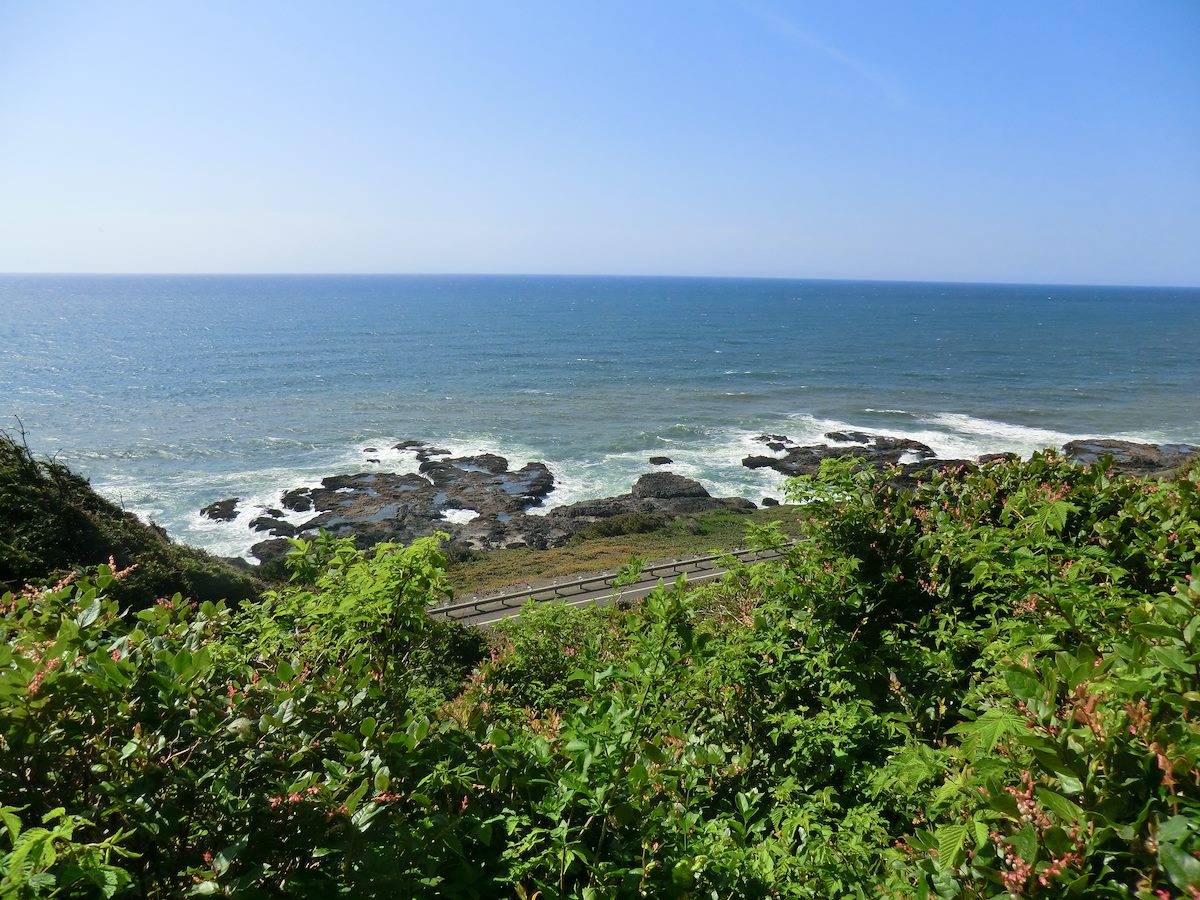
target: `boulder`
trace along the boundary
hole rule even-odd
[[[668,465],[674,463],[671,458],[664,456],[651,456],[648,461],[651,465]]]
[[[297,533],[296,527],[287,521],[268,516],[261,516],[250,521],[249,528],[254,531],[264,532],[277,537],[295,537]]]
[[[634,497],[642,499],[710,498],[710,494],[699,482],[670,472],[657,472],[642,475],[634,485],[631,492]]]
[[[833,431],[824,434],[825,438],[832,441],[865,444],[870,444],[874,436],[865,432],[859,431]]]
[[[306,512],[313,509],[313,502],[309,488],[296,488],[283,493],[281,497],[281,505],[285,508],[297,512]]]
[[[291,551],[292,545],[286,540],[279,537],[253,544],[249,552],[264,564],[281,560]]]
[[[211,503],[200,510],[200,514],[215,521],[230,521],[238,517],[238,512],[236,508],[240,498],[233,497]]]
[[[1067,457],[1083,465],[1091,465],[1106,455],[1112,458],[1111,468],[1117,473],[1138,476],[1155,476],[1168,474],[1200,457],[1200,447],[1176,443],[1152,444],[1113,439],[1088,439],[1068,442],[1062,449]]]

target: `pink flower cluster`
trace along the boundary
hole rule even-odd
[[[293,792],[287,795],[281,795],[268,798],[268,801],[271,808],[276,808],[284,804],[294,805],[301,802],[306,798],[319,793],[320,787],[316,785],[312,785],[302,792]]]

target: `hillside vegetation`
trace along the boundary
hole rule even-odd
[[[53,581],[80,567],[98,565],[111,559],[120,568],[137,565],[127,578],[112,586],[114,597],[141,608],[179,591],[198,600],[226,600],[234,603],[254,597],[262,587],[255,578],[198,549],[172,543],[161,530],[144,525],[136,517],[94,493],[87,481],[57,462],[36,460],[24,445],[0,431],[0,584],[16,589],[28,583]]]
[[[811,537],[779,561],[737,568],[718,585],[665,587],[631,610],[533,608],[487,635],[433,624],[423,610],[447,590],[437,538],[358,552],[346,541],[301,542],[290,559],[293,581],[238,609],[177,597],[127,615],[112,597],[134,575],[99,566],[72,583],[4,595],[0,603],[0,896],[271,896],[595,898],[608,897],[1200,897],[1200,675],[1200,469],[1158,482],[1109,477],[1102,463],[1083,470],[1050,453],[937,477],[910,494],[891,493],[881,476],[839,462],[790,488],[812,511]],[[755,526],[756,542],[777,540],[772,527]]]

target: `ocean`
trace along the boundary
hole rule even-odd
[[[416,470],[412,454],[390,449],[402,439],[419,439],[458,453],[497,452],[514,463],[545,460],[557,477],[550,506],[626,492],[654,454],[674,459],[671,470],[699,479],[715,495],[781,496],[781,475],[740,466],[764,432],[817,443],[826,431],[849,428],[915,438],[949,459],[1002,450],[1025,454],[1081,436],[1200,443],[1200,289],[736,279],[506,276],[0,276],[0,280],[0,427],[89,477],[97,490],[181,540],[226,555],[243,555],[256,539],[243,515],[230,523],[211,522],[197,511],[214,500],[238,495],[242,509],[277,504],[280,492],[338,473]]]

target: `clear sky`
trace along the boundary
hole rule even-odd
[[[0,272],[417,272],[678,274],[1200,285],[1200,0],[831,2],[622,2],[300,2],[0,0]]]

